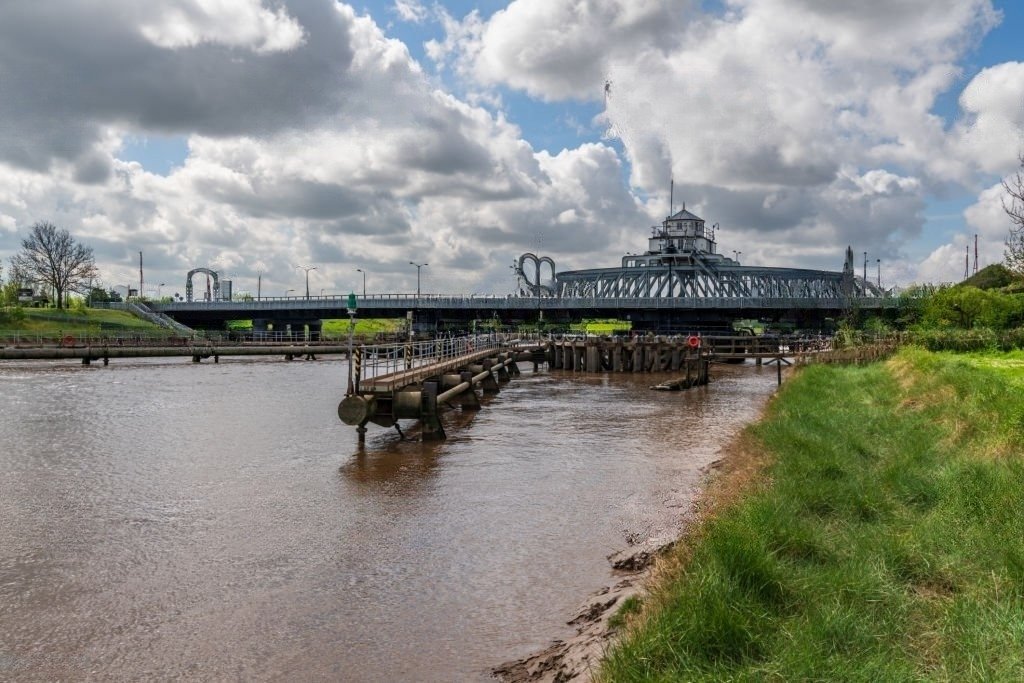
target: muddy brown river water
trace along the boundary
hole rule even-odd
[[[775,386],[775,369],[715,365],[712,386],[676,394],[648,390],[658,376],[531,373],[529,368],[475,414],[446,416],[448,441],[431,444],[400,440],[395,430],[370,427],[364,452],[357,449],[355,430],[339,423],[335,412],[347,377],[345,361],[228,360],[196,365],[178,359],[93,365],[0,363],[0,680],[487,681],[491,667],[574,633],[566,621],[591,592],[608,583],[612,573],[606,557],[636,540],[673,538],[702,472],[728,438],[756,416]]]

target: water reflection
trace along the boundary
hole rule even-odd
[[[0,680],[64,679],[455,680],[485,679],[490,665],[528,652],[571,630],[563,623],[583,599],[610,577],[606,556],[635,538],[672,535],[702,467],[715,458],[719,442],[757,411],[774,386],[775,374],[725,367],[712,387],[691,392],[651,392],[655,376],[575,376],[571,373],[525,372],[475,412],[445,414],[446,442],[402,441],[395,431],[371,426],[364,449],[357,448],[355,429],[339,424],[335,412],[348,368],[340,361],[290,363],[257,360],[195,365],[176,361],[115,363],[108,368],[73,366],[0,366],[5,396],[0,432],[0,520]]]

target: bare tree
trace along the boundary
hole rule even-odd
[[[24,274],[29,279],[48,285],[53,289],[57,307],[64,308],[66,293],[80,289],[98,274],[92,249],[75,241],[68,231],[44,221],[38,222],[31,227],[28,237],[22,240],[22,250],[11,259],[12,269]]]
[[[1002,199],[1002,207],[1012,223],[1006,242],[1006,248],[1004,253],[1006,266],[1011,270],[1019,274],[1024,274],[1024,173],[1018,171],[1012,176],[1003,180],[1002,184],[1007,196]],[[1024,167],[1024,152],[1019,157],[1022,169]]]

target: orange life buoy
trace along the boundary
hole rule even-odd
[[[68,347],[73,346],[75,342],[75,338],[70,335],[66,335],[62,341],[64,346]]]
[[[698,348],[700,345],[700,338],[697,336],[690,336],[687,341],[688,346],[692,348]]]

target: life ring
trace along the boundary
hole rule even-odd
[[[687,343],[689,347],[695,349],[699,347],[701,343],[698,336],[692,335],[688,337]]]
[[[66,335],[62,341],[62,345],[66,347],[73,346],[75,342],[75,338],[70,335]]]

